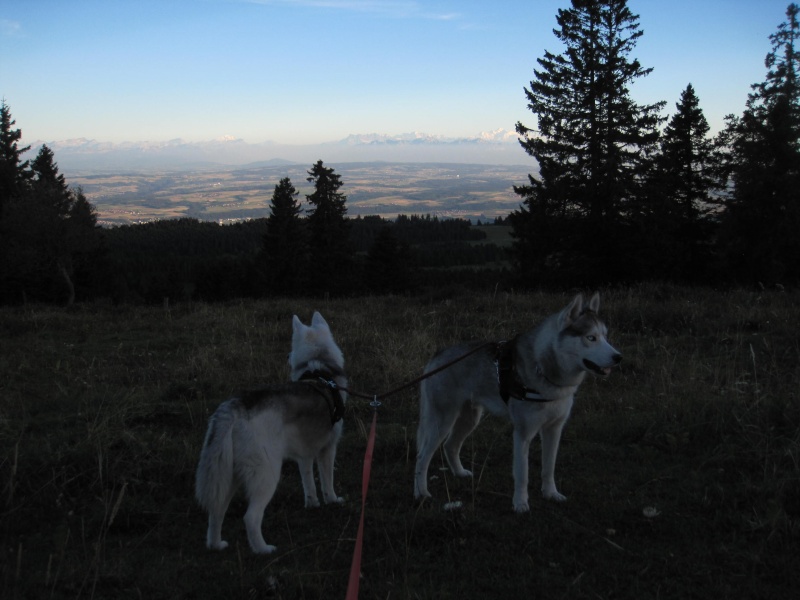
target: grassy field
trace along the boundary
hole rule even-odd
[[[603,294],[603,311],[611,326],[611,340],[625,355],[624,365],[607,380],[586,380],[565,433],[556,472],[559,489],[570,498],[563,504],[546,503],[538,494],[538,447],[533,448],[531,513],[517,516],[511,509],[511,430],[503,419],[487,418],[465,445],[463,460],[477,475],[472,481],[454,480],[434,459],[431,486],[435,499],[418,505],[411,500],[418,392],[412,389],[390,397],[378,411],[376,445],[367,505],[361,599],[608,598],[792,598],[800,585],[800,317],[797,292],[719,292],[650,285]],[[248,549],[242,520],[244,501],[234,500],[223,530],[232,547],[221,553],[204,548],[205,517],[193,499],[194,471],[208,416],[232,391],[286,379],[292,313],[307,321],[315,308],[324,314],[345,353],[353,389],[382,393],[416,377],[435,348],[464,338],[506,339],[567,303],[569,294],[531,294],[422,298],[378,298],[326,301],[292,300],[151,307],[79,306],[71,310],[46,307],[0,308],[0,598],[16,598],[344,598],[360,510],[362,464],[371,410],[366,400],[350,400],[337,461],[337,491],[347,499],[344,505],[305,510],[297,468],[290,463],[264,520],[265,538],[279,547],[273,556],[255,556]],[[464,502],[460,511],[442,510],[448,499]]]

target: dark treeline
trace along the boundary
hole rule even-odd
[[[526,185],[514,187],[521,205],[506,218],[513,240],[509,251],[485,240],[485,227],[472,227],[467,221],[412,215],[389,221],[376,217],[349,219],[341,176],[318,160],[306,173],[313,190],[303,201],[288,177],[274,186],[269,217],[226,226],[187,219],[99,229],[95,210],[79,189],[70,189],[46,145],[28,162],[8,106],[3,100],[0,127],[0,302],[48,301],[70,303],[78,299],[110,298],[122,302],[160,302],[164,299],[211,301],[250,296],[404,294],[456,285],[491,287],[581,287],[655,280],[711,285],[796,285],[800,279],[800,72],[798,5],[789,4],[785,20],[769,38],[765,81],[753,85],[742,116],[728,115],[724,129],[712,138],[694,85],[685,86],[671,116],[662,115],[666,102],[643,105],[632,100],[630,86],[651,72],[631,56],[643,32],[625,0],[572,0],[570,8],[558,10],[556,37],[565,47],[561,54],[545,51],[525,92],[536,126],[516,125],[522,147],[539,168]]]
[[[270,226],[266,218],[225,225],[185,218],[114,227],[103,231],[107,252],[104,262],[106,275],[93,295],[108,297],[120,302],[160,302],[164,299],[217,301],[235,298],[286,294],[285,281],[265,270],[264,240]],[[481,243],[486,237],[485,233],[464,220],[411,215],[392,221],[373,216],[351,219],[349,234],[354,256],[351,268],[356,271],[348,276],[352,286],[345,294],[352,295],[390,290],[399,294],[439,286],[444,278],[452,284],[476,286],[494,285],[509,274],[497,269],[497,263],[508,259],[506,251],[494,244]],[[401,247],[404,253],[402,266],[391,263]],[[474,266],[466,274],[452,272],[452,267]],[[387,253],[385,236],[387,232],[392,236]],[[380,256],[382,239],[385,254]],[[402,282],[402,290],[395,284]]]

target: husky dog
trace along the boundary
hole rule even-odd
[[[447,348],[434,355],[424,371],[442,370],[421,382],[420,419],[418,428],[414,494],[416,498],[429,497],[427,475],[430,462],[437,448],[444,442],[444,455],[455,476],[469,477],[473,474],[461,464],[460,453],[463,442],[479,423],[485,409],[496,415],[507,415],[513,423],[513,471],[515,483],[512,508],[519,513],[529,511],[528,478],[529,446],[537,433],[541,436],[542,456],[542,494],[547,499],[562,501],[567,499],[557,489],[554,478],[555,463],[562,430],[569,416],[575,393],[588,371],[605,377],[621,360],[621,354],[606,340],[607,328],[598,316],[599,296],[596,292],[586,305],[579,294],[560,312],[547,317],[538,327],[507,342],[491,343],[465,343]]]
[[[221,538],[222,522],[230,502],[239,484],[243,484],[249,503],[244,519],[249,543],[255,553],[271,553],[277,548],[265,542],[261,529],[264,512],[277,487],[283,462],[290,458],[298,463],[307,507],[319,506],[312,465],[316,459],[323,497],[325,503],[342,503],[342,499],[335,494],[333,482],[336,447],[342,431],[341,419],[346,394],[339,389],[347,386],[342,352],[335,342],[327,323],[319,313],[314,312],[310,326],[304,325],[297,316],[293,317],[292,349],[289,358],[292,382],[238,394],[222,403],[211,417],[200,457],[196,478],[196,498],[209,515],[206,545],[212,549],[224,549],[229,544]]]

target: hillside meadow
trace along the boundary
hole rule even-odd
[[[654,285],[602,292],[602,313],[610,323],[610,339],[624,355],[623,365],[606,380],[588,379],[581,389],[561,447],[556,473],[566,504],[546,503],[538,493],[538,445],[533,447],[531,513],[519,516],[511,510],[511,427],[502,419],[488,416],[464,447],[463,460],[477,474],[473,480],[455,480],[435,457],[430,487],[435,499],[418,504],[412,500],[418,389],[409,389],[388,398],[378,410],[375,450],[367,502],[361,599],[608,598],[789,598],[800,586],[800,317],[797,291],[716,291]],[[204,548],[206,518],[193,499],[194,471],[209,415],[231,392],[286,380],[293,313],[307,322],[314,309],[323,312],[345,354],[352,388],[366,393],[385,392],[415,378],[438,346],[469,338],[506,339],[568,303],[571,292],[311,300],[292,299],[164,306],[79,305],[70,310],[34,305],[0,310],[0,598],[222,598],[327,599],[344,598],[360,512],[362,463],[372,410],[362,398],[349,401],[337,460],[336,489],[345,504],[305,510],[297,467],[289,463],[264,519],[265,539],[279,547],[275,555],[253,556],[247,545],[242,519],[244,499],[233,501],[223,531],[231,547],[216,553]],[[446,501],[461,500],[459,510],[443,510]]]

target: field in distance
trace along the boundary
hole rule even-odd
[[[183,217],[222,222],[269,216],[269,205],[275,186],[281,178],[289,177],[300,194],[298,198],[305,208],[305,196],[313,192],[313,187],[306,179],[311,165],[283,164],[201,171],[141,172],[69,175],[70,185],[80,186],[89,200],[97,208],[99,224],[109,226]],[[525,165],[486,165],[443,163],[325,163],[340,176],[343,184],[340,192],[347,195],[348,216],[377,215],[391,219],[400,214],[431,214],[485,221],[506,215],[520,205],[520,197],[513,192],[513,185],[526,184],[531,168]]]

